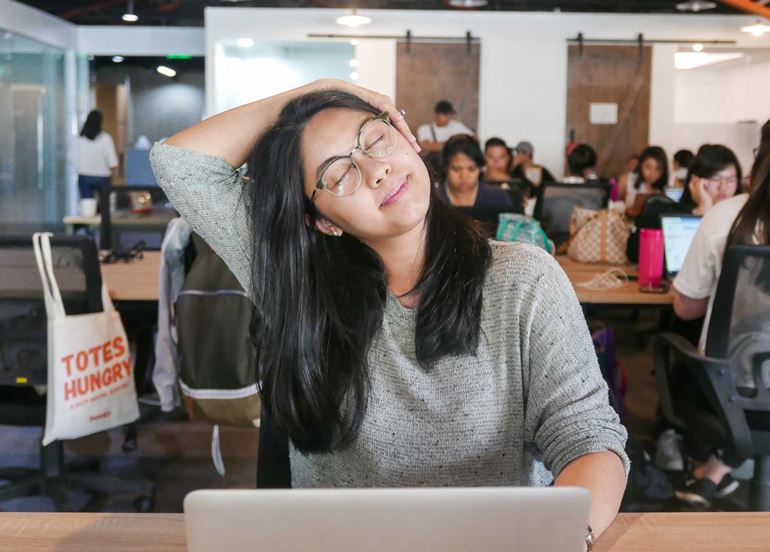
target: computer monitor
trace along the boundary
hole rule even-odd
[[[343,550],[375,552],[410,551],[456,551],[499,552],[517,550],[532,552],[581,552],[584,547],[590,496],[586,489],[569,487],[549,488],[482,487],[478,488],[328,489],[278,490],[203,490],[191,492],[185,499],[184,506],[188,552],[240,552],[244,550],[336,552]]]
[[[670,278],[675,277],[681,268],[693,239],[698,228],[702,217],[693,215],[670,214],[668,215],[661,215],[661,225],[663,232],[665,259],[667,276]]]

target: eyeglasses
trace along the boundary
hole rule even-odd
[[[729,189],[738,186],[738,181],[737,176],[723,177],[718,177],[717,176],[710,178],[706,179],[705,188],[710,189]]]
[[[358,133],[356,146],[349,154],[332,158],[322,167],[320,176],[314,188],[310,200],[313,201],[318,191],[323,191],[335,196],[340,197],[352,195],[360,186],[362,178],[361,170],[358,164],[354,161],[353,156],[356,151],[360,151],[366,156],[372,158],[384,158],[392,153],[396,145],[396,131],[389,121],[389,113],[385,112],[364,122]]]

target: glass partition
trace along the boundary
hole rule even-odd
[[[65,51],[7,32],[0,30],[0,221],[4,224],[45,222],[50,223],[60,222],[67,206],[67,127],[65,83]]]

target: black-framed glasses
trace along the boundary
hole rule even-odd
[[[356,146],[349,154],[332,158],[322,167],[321,172],[310,199],[312,202],[318,191],[323,191],[335,196],[340,197],[352,195],[360,186],[362,178],[361,170],[358,164],[354,161],[353,156],[356,151],[360,151],[366,156],[372,158],[383,158],[392,153],[395,148],[397,139],[395,128],[390,124],[390,116],[386,111],[365,121],[358,132]]]
[[[112,264],[120,261],[127,262],[136,259],[143,259],[143,252],[146,247],[146,243],[143,239],[134,244],[131,248],[124,250],[119,250],[117,249],[110,251],[100,258],[100,262],[104,264]]]

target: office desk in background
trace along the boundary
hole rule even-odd
[[[112,299],[118,301],[157,301],[160,263],[160,253],[156,251],[145,251],[142,259],[101,265],[102,276],[109,289]],[[638,282],[634,280],[627,283],[618,288],[610,290],[592,291],[576,286],[575,288],[579,301],[583,304],[623,305],[640,306],[670,306],[673,302],[673,295],[672,291],[662,294],[639,292]],[[567,274],[573,285],[590,280],[594,274],[604,272],[612,268],[621,268],[629,275],[637,275],[636,268],[632,265],[621,266],[617,265],[599,265],[578,263],[565,256],[558,256],[557,260]]]
[[[41,513],[0,513],[0,540],[3,552],[118,552],[151,550],[155,552],[184,552],[186,548],[184,514]],[[620,514],[594,547],[595,552],[637,552],[693,550],[699,552],[740,552],[765,551],[770,549],[770,513],[645,513],[641,514]]]

